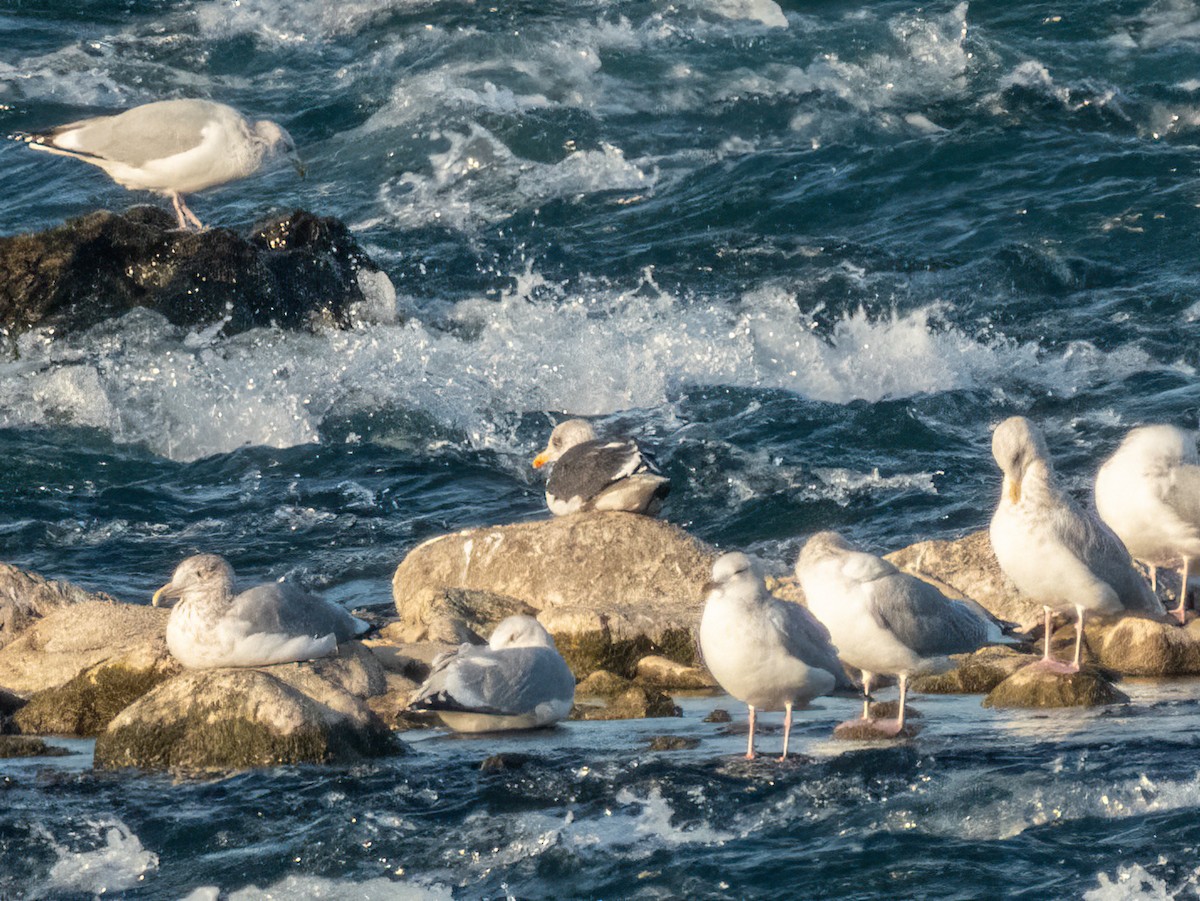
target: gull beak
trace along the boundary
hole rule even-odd
[[[163,598],[167,596],[167,592],[173,589],[172,583],[168,583],[160,588],[152,595],[152,606],[157,607],[161,606]]]
[[[1009,496],[1012,503],[1015,504],[1019,503],[1021,495],[1021,486],[1019,481],[1015,480],[1009,480],[1008,489]]]
[[[532,462],[532,468],[539,469],[545,465],[549,461],[547,452],[541,452]]]

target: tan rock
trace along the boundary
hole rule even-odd
[[[885,559],[902,569],[929,582],[952,598],[968,597],[981,604],[997,617],[1017,623],[1023,630],[1030,630],[1041,621],[1043,611],[1040,605],[1021,595],[1002,572],[993,552],[988,532],[983,529],[956,540],[941,540],[923,541],[887,555]]]
[[[103,664],[122,667],[131,671],[176,672],[178,667],[165,645],[165,627],[170,611],[153,607],[97,601],[85,601],[52,611],[25,630],[19,638],[0,649],[0,687],[27,698],[35,692],[64,685],[82,674]]]
[[[369,653],[353,651],[327,660],[252,669],[191,670],[161,685],[122,711],[96,741],[95,764],[97,768],[133,767],[192,771],[223,770],[304,762],[343,763],[397,751],[387,727],[352,690],[386,688],[387,678]]]
[[[119,603],[104,593],[91,593],[68,582],[48,580],[40,576],[7,564],[0,564],[0,649],[8,644],[34,622],[61,607],[91,601]]]
[[[989,646],[967,655],[957,655],[953,658],[958,664],[956,668],[941,674],[917,677],[910,682],[911,689],[917,693],[936,694],[957,694],[988,693],[1020,668],[1040,659],[1039,655],[1024,653],[1007,646]]]
[[[637,680],[644,684],[667,690],[705,690],[719,687],[716,682],[706,669],[700,667],[686,666],[668,658],[656,655],[650,655],[638,661],[636,667]]]
[[[52,745],[48,745],[40,738],[26,736],[0,735],[0,759],[13,758],[59,756],[66,756],[71,753],[68,749]]]
[[[915,737],[921,730],[921,725],[906,721],[904,727],[895,733],[883,728],[876,722],[872,720],[856,720],[840,723],[835,727],[832,737],[837,740],[846,741],[902,741]]]
[[[598,697],[605,698],[614,697],[623,693],[632,687],[632,681],[605,670],[598,670],[593,672],[585,679],[577,684],[575,693],[577,697]]]
[[[1051,673],[1034,666],[1026,666],[1016,671],[988,694],[982,702],[984,707],[1007,708],[1046,708],[1084,706],[1096,706],[1127,702],[1129,698],[1121,692],[1097,669],[1085,666],[1080,672],[1068,675]]]
[[[644,718],[677,717],[682,715],[680,708],[674,704],[670,696],[658,691],[641,686],[635,686],[614,697],[603,707],[594,707],[579,705],[572,712],[570,719],[598,720],[640,719]]]
[[[1130,616],[1111,622],[1085,620],[1085,641],[1091,655],[1100,666],[1124,674],[1132,675],[1165,676],[1200,674],[1200,620],[1194,620],[1185,628],[1180,628],[1177,624]]]
[[[415,548],[397,568],[393,581],[393,594],[400,620],[399,636],[410,642],[435,635],[453,641],[470,632],[485,634],[471,624],[485,625],[527,605],[550,632],[578,678],[601,668],[632,677],[638,659],[655,652],[689,665],[695,662],[695,633],[715,552],[675,525],[625,512],[578,513],[534,522],[470,530],[436,538]],[[486,604],[485,610],[474,610],[475,603]]]

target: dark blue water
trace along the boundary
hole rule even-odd
[[[1200,229],[1200,9],[1192,2],[863,4],[722,0],[508,4],[293,0],[13,2],[0,5],[0,132],[31,130],[166,97],[212,97],[287,126],[310,169],[304,182],[285,166],[193,199],[204,221],[235,226],[295,205],[343,218],[392,279],[402,320],[317,336],[260,331],[223,340],[136,314],[73,339],[31,333],[5,345],[0,379],[0,559],[143,601],[185,553],[223,552],[247,579],[289,575],[351,605],[387,601],[393,566],[415,542],[450,529],[544,515],[539,479],[528,467],[556,415],[582,414],[655,447],[675,486],[665,514],[719,546],[748,548],[784,569],[809,531],[833,527],[878,551],[985,525],[999,484],[988,450],[990,426],[1016,411],[1040,421],[1068,485],[1085,495],[1100,460],[1131,426],[1150,420],[1197,426],[1200,321],[1195,236]],[[941,737],[907,750],[824,756],[815,767],[743,773],[713,745],[644,766],[630,726],[572,724],[542,742],[529,793],[469,772],[479,745],[422,740],[420,755],[353,774],[296,771],[173,788],[88,775],[20,778],[17,811],[0,814],[3,857],[31,855],[16,885],[69,894],[79,884],[53,866],[114,845],[125,874],[143,851],[159,861],[143,882],[121,890],[175,896],[212,884],[227,892],[297,876],[308,895],[381,877],[457,895],[640,897],[749,895],[978,897],[981,884],[1028,897],[1075,897],[1120,873],[1142,873],[1177,892],[1198,868],[1192,739],[1177,731],[1196,711],[1163,687],[1149,689],[1132,738],[1116,730],[1064,752],[1041,720],[1014,732],[966,701]],[[93,208],[141,202],[90,167],[0,141],[0,235],[44,227]],[[339,795],[378,821],[379,865],[343,818]],[[904,820],[866,802],[902,784],[930,799]],[[980,772],[1023,773],[1011,807],[970,786]],[[231,822],[226,839],[184,834],[179,811]],[[1161,788],[1148,809],[1128,800],[1143,776]],[[1022,803],[1044,776],[1048,818]],[[818,743],[833,718],[814,712],[806,734]],[[582,789],[578,772],[594,764],[607,775]],[[253,829],[247,802],[279,831]],[[1000,818],[995,830],[950,828]]]

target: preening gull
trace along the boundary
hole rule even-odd
[[[804,607],[771,597],[745,553],[726,553],[715,561],[700,630],[701,651],[709,671],[726,692],[749,706],[749,734],[746,759],[753,759],[756,710],[785,710],[782,761],[787,757],[793,708],[839,689],[851,692],[855,690],[839,661],[828,632]]]
[[[1174,614],[1182,624],[1186,617],[1187,583],[1195,561],[1200,558],[1200,460],[1193,435],[1171,425],[1152,425],[1133,429],[1115,452],[1100,468],[1095,482],[1095,501],[1100,518],[1122,539],[1132,556],[1150,566],[1152,588],[1157,590],[1157,567],[1181,569],[1181,586]]]
[[[591,424],[582,419],[571,419],[558,424],[552,431],[547,447],[531,462],[535,469],[550,463],[555,464],[546,484],[546,498],[549,509],[556,515],[564,515],[580,511],[595,510],[623,511],[651,515],[658,514],[670,489],[669,480],[660,474],[651,459],[642,452],[634,441],[628,439],[598,440]]]
[[[899,712],[896,721],[875,726],[882,731],[897,735],[904,727],[908,677],[945,671],[955,666],[949,655],[972,652],[988,644],[1017,644],[1018,640],[1005,635],[1002,624],[980,607],[948,598],[930,584],[903,572],[877,556],[858,550],[836,533],[827,531],[813,535],[802,549],[795,567],[809,610],[828,629],[842,661],[862,670],[864,699],[862,720],[869,721],[869,689],[874,674],[898,675],[900,690]]]
[[[190,224],[204,228],[181,196],[250,176],[275,154],[285,154],[303,177],[304,169],[297,156],[295,144],[285,129],[269,119],[252,122],[230,106],[206,100],[183,99],[156,102],[138,106],[116,115],[96,117],[66,124],[42,133],[13,135],[35,149],[78,159],[103,169],[114,181],[130,190],[150,190],[171,199],[181,230]]]
[[[575,678],[545,628],[532,617],[519,615],[505,618],[495,628],[487,645],[462,644],[458,649],[436,659],[429,677],[414,695],[408,706],[413,709],[435,711],[447,726],[456,731],[469,733],[530,729],[552,725],[568,716],[573,705]]]
[[[990,526],[990,538],[1000,567],[1020,591],[1044,606],[1046,626],[1045,649],[1041,666],[1054,672],[1069,673],[1079,670],[1085,612],[1112,616],[1130,611],[1162,616],[1164,607],[1145,581],[1134,569],[1127,549],[1107,526],[1058,487],[1041,432],[1025,417],[1012,417],[999,424],[993,433],[992,452],[1004,475],[1001,497]],[[1067,665],[1053,660],[1050,654],[1051,610],[1069,611],[1073,607],[1077,614],[1077,633],[1073,663]]]
[[[266,583],[234,595],[234,571],[225,559],[212,553],[189,557],[178,565],[170,582],[155,592],[152,603],[158,607],[163,598],[179,598],[169,617],[165,638],[170,652],[187,668],[258,666],[315,659],[335,653],[338,643],[365,633],[371,626],[340,607],[287,583]]]

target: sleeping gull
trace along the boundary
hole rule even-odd
[[[568,715],[573,705],[575,678],[546,629],[531,616],[509,616],[497,624],[486,646],[466,644],[436,660],[428,678],[414,695],[409,705],[412,709],[435,711],[448,727],[459,732],[483,732],[530,729],[552,725]]]
[[[993,434],[992,452],[1004,475],[1002,493],[990,527],[990,539],[1000,567],[1020,591],[1044,606],[1046,627],[1044,657],[1038,665],[1055,673],[1073,673],[1079,670],[1085,611],[1108,616],[1134,611],[1158,616],[1166,612],[1155,594],[1134,569],[1128,552],[1117,536],[1102,521],[1081,507],[1057,485],[1044,440],[1039,430],[1025,417],[1011,417],[998,425]],[[1055,662],[1050,655],[1051,610],[1077,612],[1077,631],[1073,663]]]
[[[874,673],[899,676],[900,696],[898,717],[892,723],[873,725],[882,732],[897,735],[904,728],[907,683],[910,676],[945,672],[955,666],[949,655],[973,652],[988,644],[1015,644],[1020,642],[1003,634],[1002,624],[984,610],[962,601],[949,599],[931,585],[902,571],[879,557],[859,551],[836,533],[828,531],[813,535],[801,550],[795,569],[809,609],[828,630],[843,662],[862,670],[864,701],[862,721],[869,722],[869,689]]]
[[[756,710],[785,710],[782,762],[787,757],[793,707],[803,707],[814,698],[838,690],[855,691],[840,662],[827,630],[802,606],[777,599],[768,594],[762,580],[745,554],[736,552],[723,554],[713,564],[712,579],[700,626],[700,642],[705,664],[723,689],[749,707],[749,734],[746,759],[753,759]]]
[[[181,196],[250,176],[267,160],[280,152],[290,158],[300,174],[304,174],[292,138],[280,125],[268,120],[251,122],[231,106],[206,100],[185,99],[156,102],[138,106],[116,115],[91,118],[62,125],[44,133],[13,135],[35,149],[78,159],[99,167],[124,188],[156,192],[172,200],[180,229],[187,229],[189,222],[200,230],[203,226]]]
[[[552,431],[547,447],[531,462],[534,468],[555,463],[546,485],[546,503],[553,514],[561,515],[590,510],[613,510],[652,515],[658,514],[670,489],[669,480],[660,474],[650,458],[643,454],[635,442],[628,439],[598,440],[591,424],[582,419],[571,419],[558,424]]]
[[[1152,587],[1157,590],[1157,567],[1181,568],[1181,584],[1178,606],[1172,611],[1182,624],[1186,617],[1187,584],[1193,561],[1200,559],[1200,460],[1193,436],[1171,425],[1152,425],[1131,430],[1118,449],[1100,468],[1095,482],[1095,501],[1100,518],[1122,539],[1132,556],[1150,566]]]
[[[212,553],[189,557],[178,565],[170,582],[156,591],[151,602],[158,607],[163,598],[178,598],[167,623],[166,640],[170,652],[187,668],[261,666],[314,659],[334,654],[339,643],[367,632],[370,624],[351,615],[348,611],[286,583],[266,583],[234,595],[234,571],[225,559]]]

